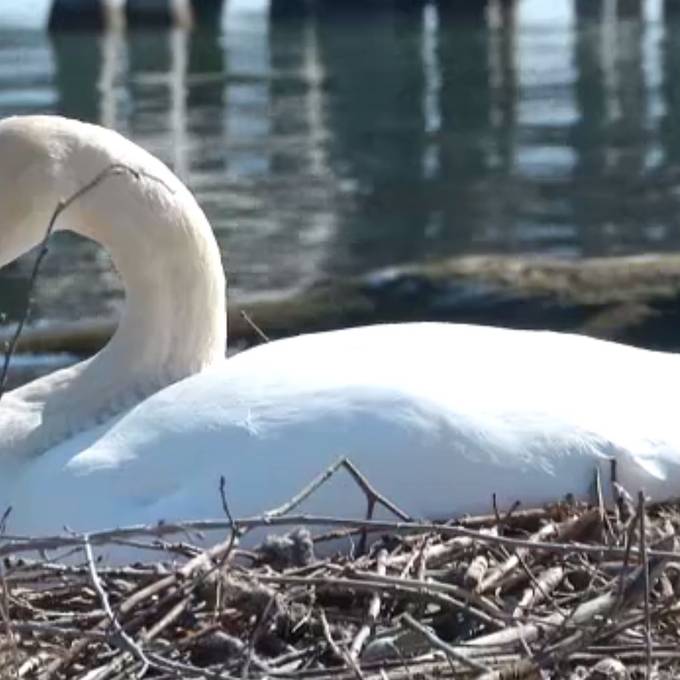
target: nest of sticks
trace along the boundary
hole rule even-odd
[[[680,552],[676,537],[680,522],[680,505],[647,506],[641,493],[635,502],[621,490],[612,509],[566,501],[537,510],[518,510],[436,524],[412,521],[379,494],[344,460],[287,505],[262,517],[234,521],[222,490],[226,520],[134,527],[84,535],[69,534],[42,539],[4,536],[0,544],[0,678],[115,680],[125,678],[265,678],[318,679],[464,677],[484,679],[537,678],[668,678],[680,676]],[[365,490],[370,507],[381,503],[400,516],[395,522],[291,515],[298,502],[344,465]],[[108,565],[94,555],[101,546],[121,544],[163,552],[160,559],[119,566]],[[184,538],[204,529],[222,529],[223,540],[202,551],[187,541],[170,543],[167,536],[183,532]],[[276,526],[280,532],[252,552],[239,547],[239,539],[246,531],[263,526]],[[328,526],[335,541],[341,532],[354,548],[331,557],[315,558],[315,553],[329,537]]]

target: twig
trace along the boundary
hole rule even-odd
[[[454,586],[443,583],[427,583],[385,576],[381,577],[374,574],[362,574],[368,580],[330,577],[299,577],[283,575],[263,574],[259,580],[264,583],[297,585],[310,587],[315,586],[338,590],[345,590],[349,589],[373,593],[380,590],[409,597],[415,600],[429,601],[439,604],[442,608],[463,611],[491,627],[497,629],[504,628],[511,617],[496,609],[489,603],[484,604],[485,609],[455,597],[449,593]]]
[[[604,499],[600,467],[596,465],[595,472],[595,490],[599,520],[602,534],[606,536],[610,543],[613,535],[612,529],[607,514]]]
[[[541,574],[538,577],[534,576],[523,558],[519,560],[523,569],[527,574],[533,586],[525,591],[513,615],[519,617],[523,611],[532,607],[544,600],[548,600],[555,611],[561,611],[555,601],[551,596],[551,592],[557,587],[564,577],[564,567],[560,566],[553,567],[546,570]]]
[[[167,627],[171,625],[186,611],[190,604],[191,600],[189,595],[186,595],[173,607],[151,628],[142,634],[142,639],[144,643],[148,642],[159,636]]]
[[[377,491],[359,471],[346,457],[337,460],[286,503],[279,507],[266,512],[264,516],[268,521],[283,517],[309,497],[337,472],[343,466],[367,496],[370,512],[375,503],[379,503],[398,517],[405,521],[410,521],[410,517],[393,503]]]
[[[87,562],[92,583],[99,597],[100,602],[110,622],[126,649],[143,664],[144,673],[151,663],[143,651],[139,646],[125,631],[116,617],[111,607],[108,596],[97,573],[91,546],[87,533],[82,538]]]
[[[344,458],[341,463],[353,478],[357,484],[364,492],[367,498],[368,507],[367,510],[367,519],[371,519],[374,508],[376,504],[380,504],[397,517],[405,521],[410,521],[411,517],[390,500],[377,491],[373,485],[368,480],[348,458]]]
[[[242,309],[240,312],[241,317],[245,320],[247,324],[251,327],[260,338],[262,340],[266,343],[270,342],[270,339],[254,321],[246,311]]]
[[[646,663],[646,676],[648,680],[652,679],[652,655],[653,651],[652,646],[650,603],[650,584],[649,561],[647,553],[646,522],[646,506],[645,497],[643,491],[639,491],[638,495],[639,515],[640,549],[641,564],[643,572],[644,586],[644,596],[643,601],[644,605],[645,629]]]
[[[414,619],[407,612],[400,616],[400,621],[404,623],[407,627],[421,634],[434,647],[442,651],[449,657],[457,661],[467,667],[477,672],[489,672],[489,668],[463,653],[460,652],[442,640],[431,631]]]
[[[510,556],[506,561],[488,573],[476,588],[476,592],[481,593],[485,593],[499,583],[502,578],[518,566],[521,558],[528,554],[528,548],[524,547],[519,547],[515,554]],[[552,523],[548,523],[537,532],[530,537],[530,541],[536,543],[540,542],[547,537],[556,536],[558,531],[557,526]]]
[[[221,558],[220,568],[227,562],[240,537],[242,532],[237,521],[235,521],[231,512],[226,495],[226,480],[224,474],[220,478],[220,484],[219,489],[223,510],[227,518],[230,525],[230,542]]]
[[[380,613],[381,603],[381,596],[379,591],[375,591],[371,597],[367,613],[366,620],[355,637],[350,648],[349,654],[354,660],[358,659],[365,643],[370,634],[372,628],[375,624]],[[380,576],[385,576],[386,571],[387,551],[381,548],[376,557],[376,573]]]
[[[268,619],[271,610],[276,601],[276,595],[272,595],[268,601],[264,609],[258,618],[254,629],[248,641],[246,657],[243,667],[241,675],[242,680],[248,677],[251,664],[255,654],[255,648],[262,631]]]
[[[7,526],[7,521],[12,511],[12,506],[8,506],[0,519],[0,537],[5,535]]]
[[[319,609],[319,616],[324,636],[331,650],[338,659],[343,660],[352,671],[357,680],[364,680],[364,676],[356,660],[345,650],[341,649],[339,645],[333,640],[329,625],[325,613],[323,609]]]
[[[10,616],[10,606],[9,587],[5,577],[5,565],[0,561],[0,589],[2,592],[2,598],[0,602],[0,615],[11,650],[13,669],[9,670],[19,677],[20,667],[20,660],[18,647],[15,635],[15,631]],[[5,533],[6,525],[6,521],[11,511],[11,506],[5,512],[0,520],[0,536]]]
[[[428,522],[394,522],[379,520],[367,520],[303,514],[278,517],[262,516],[237,519],[237,523],[242,530],[263,527],[275,527],[301,525],[310,526],[331,526],[362,529],[378,532],[392,531],[397,532],[437,532],[444,536],[463,536],[480,543],[502,545],[513,548],[527,548],[551,553],[564,554],[582,553],[592,555],[605,555],[611,558],[621,558],[626,553],[624,548],[576,542],[568,543],[552,543],[497,535],[469,529],[461,526],[440,524]],[[223,520],[196,520],[192,521],[162,523],[155,525],[134,525],[126,527],[92,532],[89,536],[92,545],[104,545],[112,541],[129,537],[151,536],[157,537],[194,531],[212,531],[228,529],[232,526],[230,522]],[[74,536],[58,535],[35,538],[7,535],[5,544],[0,546],[0,557],[27,552],[82,546],[82,541]],[[680,552],[663,550],[648,549],[648,557],[680,558]],[[640,551],[631,549],[631,555],[638,556]]]

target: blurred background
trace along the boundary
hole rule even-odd
[[[680,3],[669,0],[365,0],[270,0],[229,0],[193,26],[129,26],[124,30],[46,30],[43,19],[23,1],[2,0],[0,7],[0,114],[59,113],[115,128],[163,159],[193,190],[215,228],[229,275],[230,295],[240,301],[285,295],[328,277],[345,277],[386,266],[471,253],[545,254],[567,259],[680,250]],[[59,234],[45,263],[38,286],[34,320],[113,315],[122,291],[105,254],[88,241]],[[0,307],[11,321],[20,315],[32,259],[29,255],[0,273]]]

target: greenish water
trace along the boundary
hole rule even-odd
[[[565,0],[549,3],[556,16],[533,16],[526,10],[537,3],[526,0],[517,13],[496,20],[442,13],[435,6],[290,16],[271,21],[258,14],[234,14],[223,26],[188,34],[180,31],[95,35],[0,31],[0,114],[56,112],[115,127],[161,157],[191,186],[212,221],[225,256],[232,288],[240,298],[296,289],[329,275],[342,275],[411,260],[465,253],[547,253],[568,257],[680,250],[680,21],[674,17],[597,15],[602,5],[593,0],[587,16],[566,17],[572,5]],[[104,254],[87,241],[59,235],[46,262],[39,286],[36,317],[51,318],[110,312],[120,298],[119,285]],[[27,257],[0,275],[0,308],[16,319],[31,259]]]

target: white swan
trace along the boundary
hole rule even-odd
[[[611,458],[616,459],[619,480],[632,491],[642,489],[655,500],[680,496],[679,357],[571,335],[446,324],[385,325],[305,336],[268,343],[224,361],[225,329],[224,281],[218,250],[205,216],[188,191],[161,162],[111,130],[55,117],[18,117],[0,121],[0,266],[9,262],[40,241],[57,201],[75,192],[110,164],[123,163],[142,173],[110,176],[62,213],[58,225],[97,240],[109,250],[126,286],[127,306],[115,338],[95,358],[9,392],[0,403],[0,504],[12,504],[11,531],[51,534],[66,525],[82,531],[132,523],[221,516],[217,479],[226,475],[233,512],[242,517],[280,505],[341,455],[348,456],[379,488],[414,516],[437,517],[489,510],[493,492],[503,508],[520,499],[526,506],[552,501],[568,493],[588,498],[597,468],[608,496]],[[343,475],[310,499],[309,510],[343,516],[363,514],[365,506]]]

